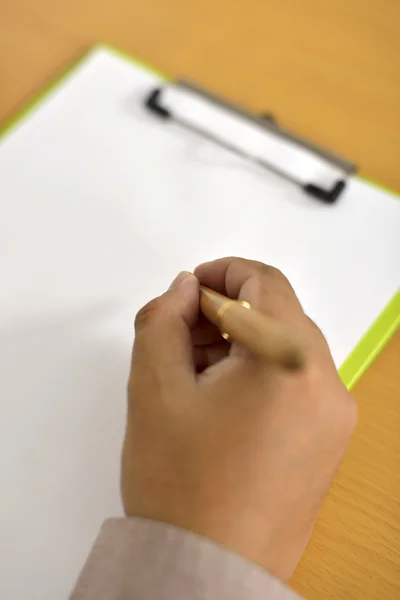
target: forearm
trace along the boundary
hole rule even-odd
[[[299,596],[258,566],[225,549],[208,539],[171,525],[144,519],[129,518],[125,519],[111,519],[105,522],[72,594],[70,600],[188,600],[195,597],[204,600],[221,600],[225,598],[231,600],[299,600]]]

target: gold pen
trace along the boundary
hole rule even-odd
[[[306,360],[306,353],[300,341],[286,325],[264,315],[251,307],[249,303],[228,298],[204,286],[200,286],[200,308],[205,317],[217,326],[225,339],[231,339],[237,342],[245,348],[268,361],[290,370],[298,370],[304,367]]]

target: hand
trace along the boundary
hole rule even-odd
[[[263,264],[236,258],[226,258],[197,267],[195,275],[181,274],[168,292],[148,304],[138,313],[130,379],[127,426],[122,465],[122,492],[126,514],[169,522],[210,538],[260,565],[283,581],[290,577],[306,546],[322,501],[346,449],[356,421],[356,406],[339,378],[325,340],[318,328],[305,314],[288,281],[279,271]],[[267,364],[236,345],[224,343],[218,330],[199,315],[199,282],[230,297],[246,300],[262,313],[286,323],[303,338],[309,352],[307,367],[301,372],[286,372]]]

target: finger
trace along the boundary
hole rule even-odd
[[[199,308],[199,284],[197,278],[192,274],[183,272],[176,278],[168,291],[163,295],[153,300],[138,312],[135,322],[135,339],[132,360],[132,368],[136,368],[136,374],[140,373],[140,369],[153,374],[153,378],[161,385],[188,383],[195,380],[195,373],[192,348],[191,329],[198,320]]]
[[[304,316],[301,305],[292,287],[286,277],[277,269],[259,262],[234,257],[230,257],[203,264],[196,268],[195,273],[201,284],[211,288],[234,299],[246,300],[255,308],[264,314],[282,320],[292,322]]]
[[[218,328],[205,317],[204,315],[200,314],[198,321],[192,330],[191,334],[193,346],[210,345],[214,343],[220,342],[222,338],[221,334]]]
[[[227,295],[231,298],[244,300],[250,303],[252,308],[271,318],[281,321],[297,328],[305,322],[304,313],[291,285],[287,279],[279,270],[259,262],[231,257],[200,265],[195,271],[200,283]],[[249,357],[250,353],[237,344],[233,342],[230,355]]]
[[[226,358],[229,354],[230,350],[230,344],[223,340],[221,342],[205,346],[193,347],[193,357],[197,373],[201,373],[207,368]]]

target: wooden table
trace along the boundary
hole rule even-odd
[[[92,44],[99,41],[109,42],[173,75],[187,75],[208,87],[255,110],[273,110],[285,124],[358,162],[362,173],[400,192],[400,0],[285,0],[150,0],[0,0],[0,122],[13,114],[52,77]],[[296,589],[310,599],[398,600],[400,596],[400,336],[399,332],[354,389],[360,412],[359,426],[324,507],[309,546],[292,582]]]

